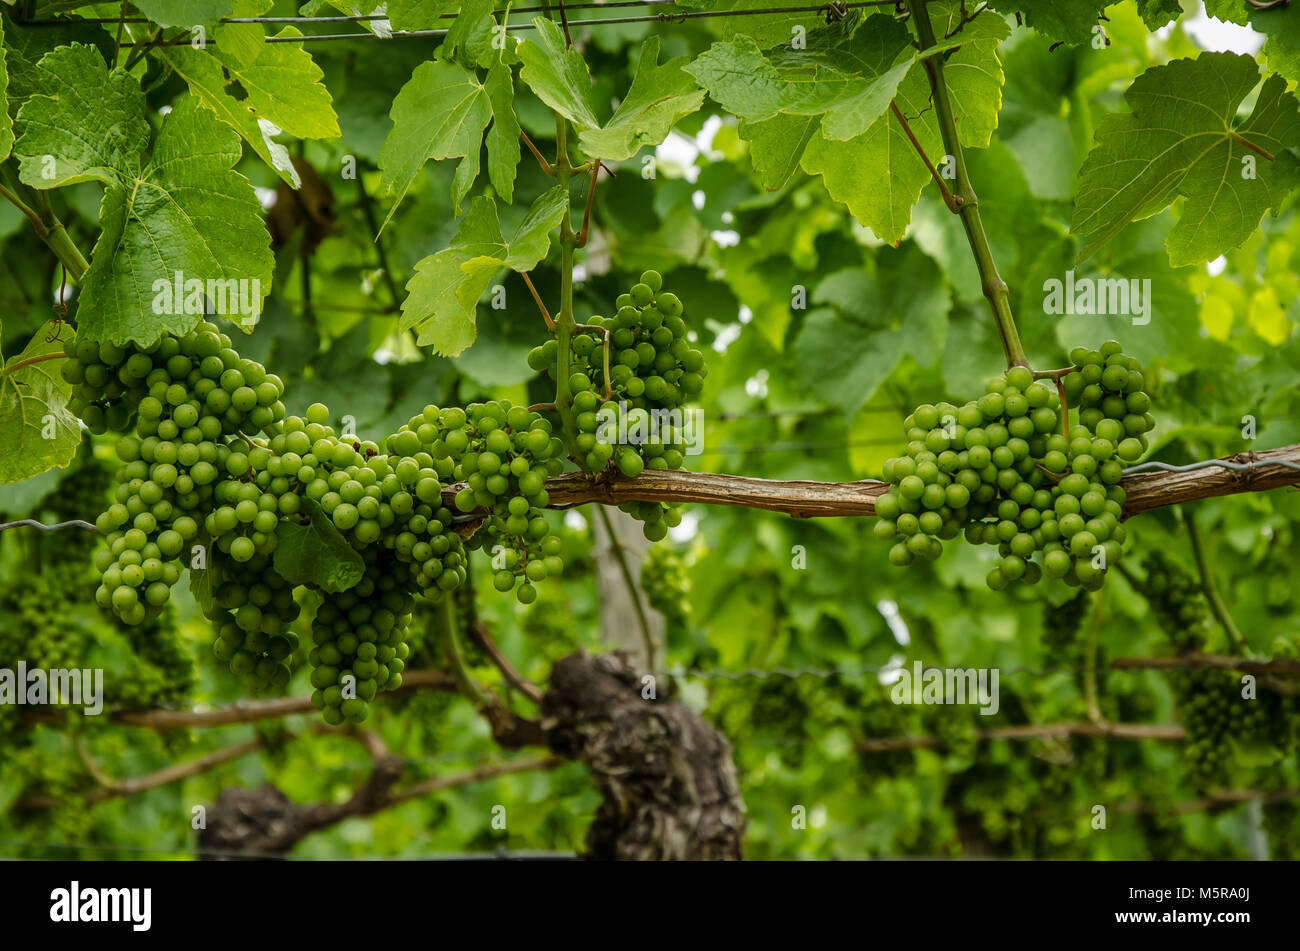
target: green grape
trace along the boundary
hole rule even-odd
[[[1138,458],[1147,448],[1145,434],[1152,427],[1140,366],[1111,340],[1099,352],[1077,347],[1070,355],[1075,367],[1062,377],[1063,388],[1080,421],[1063,435],[1062,405],[1057,390],[1020,365],[988,381],[983,395],[959,407],[948,403],[922,404],[905,419],[906,454],[886,461],[882,475],[891,488],[875,500],[880,521],[873,531],[880,540],[893,543],[889,556],[894,565],[912,564],[916,556],[937,557],[941,541],[963,535],[969,543],[999,545],[1002,561],[988,573],[988,586],[1000,591],[1012,584],[1033,584],[1044,576],[1095,591],[1124,550],[1122,463]]]

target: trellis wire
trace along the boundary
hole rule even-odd
[[[570,18],[567,25],[575,27],[646,23],[678,23],[693,19],[709,19],[747,16],[786,15],[808,13],[824,13],[828,22],[841,18],[850,10],[877,7],[898,7],[898,0],[858,0],[851,3],[835,2],[803,6],[705,11],[689,10],[643,16]],[[407,31],[393,31],[387,35],[365,32],[264,37],[266,43],[308,43],[356,40],[432,38],[440,39],[448,35],[448,28]],[[308,24],[312,23],[365,22],[389,19],[369,15],[365,17],[235,18],[219,21],[228,24],[278,23]],[[30,21],[20,25],[49,26],[80,22],[107,25],[122,22],[153,22],[143,18],[131,19],[98,18],[91,20],[63,20],[57,19]],[[615,3],[591,3],[563,7],[564,10],[609,7],[673,5],[669,3],[655,3],[648,0],[621,0]],[[144,40],[119,44],[122,48],[177,45],[190,43],[188,35],[184,33],[170,41]],[[511,32],[535,29],[535,24],[530,23],[505,25],[502,29]],[[491,11],[494,16],[518,11],[503,10]],[[541,12],[544,8],[528,8],[526,12]],[[217,46],[214,41],[208,40],[206,45]]]
[[[607,2],[558,3],[550,6],[507,7],[490,11],[491,16],[514,14],[541,13],[608,8],[628,8],[677,5],[675,0],[611,0]],[[350,23],[381,22],[390,20],[390,16],[378,14],[360,15],[226,17],[218,20],[218,24],[280,24],[309,25],[315,23]],[[729,16],[751,15],[755,13],[814,12],[825,10],[835,12],[874,7],[899,7],[902,0],[861,0],[850,3],[827,3],[812,7],[781,10],[751,10],[711,11],[716,16]],[[130,17],[50,18],[16,21],[18,26],[54,26],[80,23],[103,25],[153,23],[146,17]],[[437,19],[455,19],[461,14],[457,11],[440,14]],[[646,17],[652,21],[658,17]]]

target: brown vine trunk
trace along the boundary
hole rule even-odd
[[[646,686],[623,654],[597,656],[571,655],[556,662],[542,706],[543,724],[552,751],[585,762],[604,799],[588,832],[585,858],[603,860],[737,860],[743,857],[744,808],[727,738],[688,708],[670,698],[642,699]]]

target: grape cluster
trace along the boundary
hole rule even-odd
[[[174,562],[204,527],[216,534],[199,514],[234,498],[255,516],[278,501],[253,485],[241,485],[226,477],[241,454],[229,446],[230,436],[269,429],[284,417],[283,382],[254,361],[244,359],[231,346],[230,338],[206,320],[184,337],[165,335],[146,348],[70,340],[65,346],[64,377],[75,384],[78,394],[69,405],[93,431],[127,430],[136,413],[134,433],[118,440],[116,451],[121,462],[113,501],[95,521],[108,546],[96,555],[96,566],[103,576],[95,601],[129,624],[137,625],[160,614],[180,573]],[[270,513],[260,518],[232,556],[273,549],[275,515]],[[222,551],[231,552],[232,539],[222,539]]]
[[[313,665],[311,703],[321,711],[325,722],[332,725],[365,720],[369,703],[380,689],[392,690],[400,686],[409,649],[404,637],[414,606],[415,573],[410,563],[399,560],[395,555],[373,547],[364,550],[365,571],[359,583],[340,593],[326,593],[312,627],[313,648],[308,660]]]
[[[1203,787],[1225,780],[1231,756],[1230,741],[1248,742],[1265,734],[1269,728],[1264,696],[1251,700],[1243,699],[1241,678],[1232,672],[1220,670],[1189,670],[1174,672],[1173,684],[1179,716],[1187,735],[1184,751],[1184,760],[1193,781]]]
[[[883,473],[891,488],[876,500],[876,537],[894,542],[888,557],[896,566],[939,557],[943,542],[962,533],[969,543],[997,545],[1002,561],[987,574],[988,587],[1000,591],[1013,583],[1034,584],[1044,575],[1093,591],[1101,586],[1107,569],[1120,559],[1127,531],[1120,521],[1125,494],[1120,485],[1124,461],[1134,460],[1147,448],[1144,434],[1152,427],[1142,374],[1136,362],[1110,340],[1099,351],[1075,350],[1073,371],[1063,376],[1067,400],[1072,391],[1079,401],[1078,423],[1071,428],[1063,422],[1057,389],[1021,365],[988,382],[984,395],[959,407],[949,403],[920,406],[903,422],[908,440],[905,455],[886,461]]]
[[[683,304],[675,294],[663,290],[663,279],[658,271],[649,270],[625,293],[616,298],[614,317],[593,316],[572,338],[568,380],[577,431],[575,442],[584,468],[600,472],[612,461],[623,475],[633,479],[646,468],[681,469],[688,448],[682,406],[700,394],[707,372],[703,352],[693,346],[683,314]],[[645,537],[658,542],[681,518],[673,507],[648,501],[621,505],[623,510],[644,523]],[[553,372],[557,365],[558,341],[552,340],[530,352],[529,363],[533,369]]]
[[[687,595],[689,584],[689,575],[681,554],[668,547],[654,546],[647,553],[640,570],[640,583],[650,605],[664,616],[670,631],[679,631],[686,626],[689,610]]]
[[[437,476],[447,482],[465,483],[453,500],[461,513],[489,510],[481,528],[470,539],[469,548],[487,548],[492,556],[494,586],[502,593],[514,589],[519,602],[530,605],[537,597],[535,584],[564,571],[560,538],[552,536],[543,511],[549,501],[544,481],[563,470],[564,442],[553,434],[550,422],[536,412],[503,400],[474,403],[463,409],[430,406],[404,426],[388,442],[399,451],[422,451],[431,457]],[[441,488],[429,483],[429,493]]]

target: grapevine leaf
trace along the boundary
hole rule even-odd
[[[39,28],[26,28],[13,22],[8,5],[0,4],[0,19],[4,33],[3,41],[8,78],[9,116],[16,116],[20,108],[31,95],[45,91],[47,80],[38,64],[48,52],[79,42],[96,46],[108,58],[112,52],[112,38],[96,25],[72,20],[62,21],[58,24]]]
[[[829,137],[843,141],[861,133],[886,111],[914,58],[907,28],[890,17],[877,16],[849,35],[841,24],[812,32],[802,50],[786,46],[764,53],[752,37],[742,35],[729,42],[716,43],[686,68],[720,104],[744,120],[756,123],[782,113],[807,116],[825,114],[823,128]]]
[[[1027,25],[1051,39],[1071,44],[1088,43],[1100,15],[1111,0],[990,0],[990,6],[997,11],[1007,14],[1015,13],[1022,14]],[[1167,0],[1156,0],[1163,5]],[[1177,0],[1171,0],[1176,8]]]
[[[845,142],[831,141],[819,130],[809,143],[802,160],[802,166],[808,173],[822,176],[831,197],[846,204],[855,218],[885,242],[897,242],[906,230],[913,207],[930,175],[894,115],[887,113],[873,123],[866,132]],[[921,116],[928,106],[929,85],[923,68],[916,66],[900,86],[896,102],[904,115]],[[941,154],[941,140],[936,129],[921,120],[912,125],[928,154]]]
[[[309,516],[310,524],[303,525],[293,520],[282,520],[277,529],[278,540],[273,561],[275,570],[292,584],[308,584],[330,592],[339,592],[349,589],[360,581],[364,573],[364,562],[361,556],[347,541],[315,502],[308,500],[303,503],[303,511]]]
[[[457,356],[476,340],[476,304],[493,277],[504,267],[520,272],[533,269],[549,250],[549,232],[557,226],[568,209],[568,191],[558,184],[537,198],[508,242],[502,235],[495,202],[487,197],[476,198],[462,219],[455,239],[451,246],[418,262],[407,286],[408,295],[402,306],[401,329],[417,329],[419,345],[430,345],[440,355]]]
[[[80,422],[66,409],[71,387],[60,375],[61,359],[48,359],[22,366],[25,361],[62,353],[64,343],[58,339],[46,343],[44,331],[37,331],[23,351],[8,361],[0,375],[0,483],[18,482],[56,467],[66,467],[74,456],[81,437]]]
[[[46,189],[92,180],[113,186],[138,172],[141,154],[148,144],[151,131],[144,113],[145,101],[137,81],[118,69],[110,73],[100,53],[92,46],[76,44],[55,50],[43,57],[39,64],[45,83],[40,93],[30,97],[19,113],[20,138],[13,149],[18,156],[20,178],[31,187]]]
[[[0,21],[0,161],[7,159],[14,143],[12,122],[7,106],[8,73],[4,43],[3,23]]]
[[[380,151],[379,159],[384,191],[393,195],[393,203],[380,229],[386,227],[425,162],[464,157],[479,150],[484,131],[492,115],[492,108],[486,88],[472,72],[454,62],[423,62],[396,96],[390,114],[394,125]]]
[[[136,0],[134,5],[153,22],[161,26],[190,28],[200,25],[211,27],[221,19],[231,15],[234,4],[233,0]]]
[[[520,78],[545,103],[581,128],[594,128],[599,125],[591,100],[591,79],[585,61],[577,51],[567,46],[559,27],[552,21],[540,17],[533,20],[536,30],[536,35],[520,44],[518,54],[522,64]]]
[[[100,209],[101,232],[83,283],[78,312],[79,332],[90,339],[149,344],[165,331],[184,335],[201,317],[178,306],[154,308],[157,280],[171,286],[178,273],[202,281],[249,280],[244,298],[258,312],[272,277],[273,260],[261,209],[249,181],[232,169],[241,156],[238,137],[191,99],[183,99],[163,121],[147,166],[141,171],[139,152],[147,141],[142,97],[134,80],[117,70],[110,74],[93,48],[74,46],[47,55],[41,62],[54,87],[54,95],[32,95],[20,114],[21,138],[15,147],[24,181],[40,189],[71,181],[95,179],[107,185]]]
[[[1268,37],[1262,52],[1270,68],[1294,82],[1300,82],[1300,16],[1293,6],[1251,12],[1250,23],[1252,28]]]
[[[520,45],[517,52],[522,63],[520,78],[546,104],[573,122],[579,130],[579,141],[587,154],[618,162],[633,156],[644,144],[661,142],[678,119],[699,109],[704,95],[684,69],[685,57],[658,64],[659,38],[651,37],[643,45],[637,71],[627,95],[607,124],[601,125],[591,99],[591,79],[584,59],[566,44],[559,27],[545,18],[536,18],[536,36]]]
[[[248,143],[290,186],[297,188],[301,183],[285,148],[271,137],[281,131],[298,138],[329,139],[341,135],[330,95],[320,81],[323,75],[308,52],[292,43],[264,44],[254,60],[246,65],[221,48],[198,50],[183,45],[163,48],[160,53],[203,104],[236,129]],[[302,35],[290,26],[280,36]]]
[[[613,161],[622,161],[635,155],[643,145],[661,143],[678,120],[697,111],[705,96],[682,65],[688,60],[683,56],[659,65],[659,37],[651,36],[643,43],[639,63],[629,91],[607,123],[602,127],[581,129],[578,137],[586,154]]]
[[[494,118],[486,136],[489,179],[494,189],[508,205],[513,201],[514,184],[520,158],[520,126],[514,108],[514,88],[511,70],[506,64],[497,62],[488,70],[485,87]]]
[[[1137,0],[1137,6],[1139,14],[1147,27],[1152,30],[1157,30],[1183,14],[1180,0]]]
[[[1250,11],[1249,5],[1238,0],[1205,0],[1206,13],[1209,16],[1222,21],[1245,25]]]
[[[1232,127],[1239,105],[1258,83],[1258,67],[1251,58],[1228,53],[1204,53],[1195,59],[1184,59],[1147,70],[1132,83],[1125,97],[1133,112],[1107,116],[1098,129],[1093,147],[1081,169],[1071,231],[1084,241],[1077,260],[1082,263],[1130,223],[1158,212],[1181,196],[1185,199],[1182,215],[1167,237],[1166,246],[1173,266],[1203,262],[1241,244],[1256,228],[1264,212],[1277,206],[1296,183],[1296,161],[1287,150],[1300,144],[1300,113],[1281,76],[1270,76],[1263,86],[1251,116],[1237,128]]]

